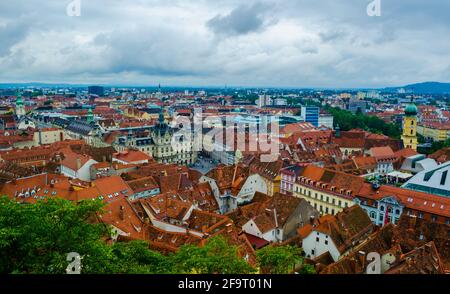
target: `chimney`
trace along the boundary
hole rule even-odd
[[[120,208],[119,212],[119,216],[120,220],[121,220],[123,221],[125,217],[124,216],[124,206],[121,205]]]
[[[274,216],[275,224],[276,228],[278,228],[279,223],[278,225],[278,220],[276,208],[274,208],[273,211],[274,212]]]
[[[366,265],[366,253],[363,251],[359,251],[357,255],[357,257],[359,260],[363,269],[365,269]]]
[[[237,162],[235,165],[234,175],[233,176],[232,184],[234,184],[234,183],[236,179],[236,177],[238,166]]]
[[[77,170],[81,169],[81,159],[78,157],[77,156],[76,162],[77,166]]]

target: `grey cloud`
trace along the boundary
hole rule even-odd
[[[348,36],[348,35],[345,31],[341,30],[332,29],[332,30],[320,32],[319,35],[322,41],[325,42],[330,42],[344,38]]]
[[[186,85],[202,85],[295,86],[359,87],[399,85],[422,79],[448,81],[450,64],[450,40],[444,37],[450,35],[449,1],[430,0],[425,3],[419,0],[382,1],[382,17],[370,17],[366,16],[366,6],[370,0],[210,0],[141,0],[137,1],[111,0],[82,1],[82,17],[66,17],[65,6],[70,0],[41,0],[38,4],[30,0],[0,1],[0,82],[25,81],[81,82],[86,83],[156,83]]]
[[[219,14],[207,22],[207,26],[217,34],[234,35],[240,35],[258,31],[264,28],[267,23],[265,21],[265,14],[273,7],[269,5],[260,3],[256,3],[252,5],[241,5],[232,10],[229,14],[225,15]]]
[[[10,52],[10,48],[25,38],[28,31],[28,27],[24,22],[20,20],[16,20],[15,22],[9,22],[2,26],[0,24],[0,56],[4,55]]]

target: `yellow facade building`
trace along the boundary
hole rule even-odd
[[[450,124],[441,123],[437,122],[438,123],[425,123],[418,125],[417,130],[418,134],[419,134],[428,139],[430,139],[436,142],[439,141],[444,141],[450,138]]]
[[[415,105],[411,103],[406,107],[405,111],[405,115],[403,123],[403,130],[402,139],[404,146],[404,148],[409,148],[415,150],[417,150],[418,141],[417,136],[417,115],[418,111],[416,106]]]
[[[323,215],[335,215],[348,207],[355,205],[353,200],[356,194],[364,183],[364,179],[360,177],[312,166],[308,166],[296,180],[293,189],[293,197],[303,198]]]

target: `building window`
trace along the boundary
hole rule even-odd
[[[328,245],[328,240],[325,240],[325,245]]]
[[[320,238],[318,236],[316,239],[316,242],[320,242]]]
[[[437,217],[436,216],[432,216],[432,218],[431,218],[433,222],[437,222]]]

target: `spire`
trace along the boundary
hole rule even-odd
[[[24,117],[26,114],[25,108],[24,105],[22,98],[22,95],[19,91],[17,94],[16,106],[15,113],[16,114],[18,118]]]
[[[16,105],[23,105],[22,95],[21,92],[18,92],[17,95]]]
[[[94,120],[94,116],[92,108],[89,108],[88,111],[87,117],[87,121],[88,123],[92,123]]]
[[[409,105],[405,108],[405,115],[408,116],[417,116],[418,112],[417,106],[415,105],[413,100],[413,96],[411,96],[411,101]]]
[[[335,136],[336,138],[340,138],[341,136],[341,130],[339,125],[338,123],[335,129]]]
[[[164,114],[162,109],[159,115],[159,124],[161,124],[161,125],[165,123]]]

